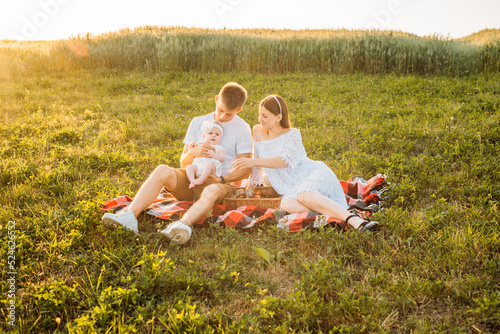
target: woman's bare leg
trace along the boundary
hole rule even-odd
[[[348,216],[352,215],[349,211],[337,203],[326,197],[315,192],[309,191],[308,192],[298,193],[298,202],[305,207],[309,209],[308,211],[312,211],[338,219],[339,219],[345,222]],[[354,217],[349,219],[349,223],[352,227],[356,229],[363,223],[363,219],[359,217]]]
[[[286,198],[283,202],[281,206],[281,209],[289,213],[295,213],[306,212],[311,211],[311,210],[300,203],[296,199],[290,198]]]

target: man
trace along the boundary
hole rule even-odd
[[[251,159],[252,151],[252,140],[250,126],[237,115],[242,109],[247,97],[247,92],[242,86],[233,82],[224,85],[220,91],[215,97],[216,108],[215,112],[203,116],[195,117],[190,124],[184,140],[184,149],[180,159],[181,168],[176,169],[163,165],[158,166],[141,187],[130,206],[124,211],[117,214],[105,213],[102,218],[103,225],[112,228],[120,225],[138,234],[138,222],[136,217],[156,200],[164,186],[177,200],[195,200],[195,202],[186,213],[181,220],[174,222],[160,232],[178,244],[184,244],[189,240],[192,231],[190,226],[199,220],[227,195],[231,183],[247,178],[251,171],[250,169],[240,169],[232,171],[234,159],[246,157]],[[200,143],[193,147],[189,143],[202,141],[203,137],[201,126],[203,121],[216,121],[222,125],[224,132],[220,145],[226,148],[226,158],[222,165],[222,176],[210,175],[203,185],[189,189],[190,182],[187,177],[185,168],[197,157],[209,157],[208,151],[212,149],[210,145],[204,142]]]

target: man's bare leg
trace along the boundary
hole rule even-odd
[[[203,191],[199,199],[193,204],[182,218],[181,220],[187,225],[191,225],[198,221],[210,211],[215,204],[217,200],[221,197],[222,193],[220,189],[217,185],[213,184],[206,187]]]
[[[157,198],[164,186],[168,189],[175,189],[177,182],[177,177],[174,169],[164,165],[159,165],[153,172],[140,188],[128,209],[133,212],[136,217],[146,208],[152,204]]]
[[[132,231],[137,234],[139,234],[137,216],[141,212],[155,201],[164,185],[174,190],[177,183],[177,177],[175,171],[171,168],[164,165],[160,165],[155,170],[141,187],[130,206],[125,210],[116,213],[104,213],[102,219],[103,225],[109,228],[113,228],[121,226]]]
[[[203,191],[200,197],[188,210],[181,220],[172,223],[165,229],[160,232],[172,240],[172,242],[182,245],[188,242],[191,236],[192,230],[191,225],[200,219],[209,212],[217,200],[217,199],[221,197],[222,193],[220,189],[217,185],[213,184],[206,187]]]

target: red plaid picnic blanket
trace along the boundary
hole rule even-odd
[[[249,228],[262,223],[272,223],[290,232],[297,232],[304,229],[311,229],[327,225],[334,226],[343,231],[347,230],[347,225],[342,221],[313,212],[290,214],[278,209],[267,209],[254,206],[244,206],[236,208],[228,205],[216,204],[206,216],[195,224],[200,225],[206,223],[222,223],[231,228]],[[378,206],[382,200],[381,195],[387,188],[386,175],[378,174],[367,181],[356,176],[346,181],[340,181],[342,185],[350,211],[356,211],[366,218],[370,218],[378,210]],[[177,201],[170,193],[162,193],[154,203],[145,210],[145,214],[164,220],[179,220],[194,202],[191,201]],[[127,208],[133,202],[131,197],[124,195],[107,201],[100,209],[104,211],[111,210],[116,213]]]

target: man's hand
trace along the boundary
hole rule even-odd
[[[185,144],[183,152],[181,156],[180,161],[181,168],[185,168],[192,163],[194,158],[208,158],[210,157],[207,153],[212,150],[213,152],[214,148],[212,146],[206,143],[197,143],[193,146],[191,142],[190,144]]]
[[[190,154],[195,157],[203,157],[207,158],[211,157],[209,154],[210,151],[214,151],[214,148],[210,145],[206,143],[198,143],[197,145],[189,149],[189,154]]]

